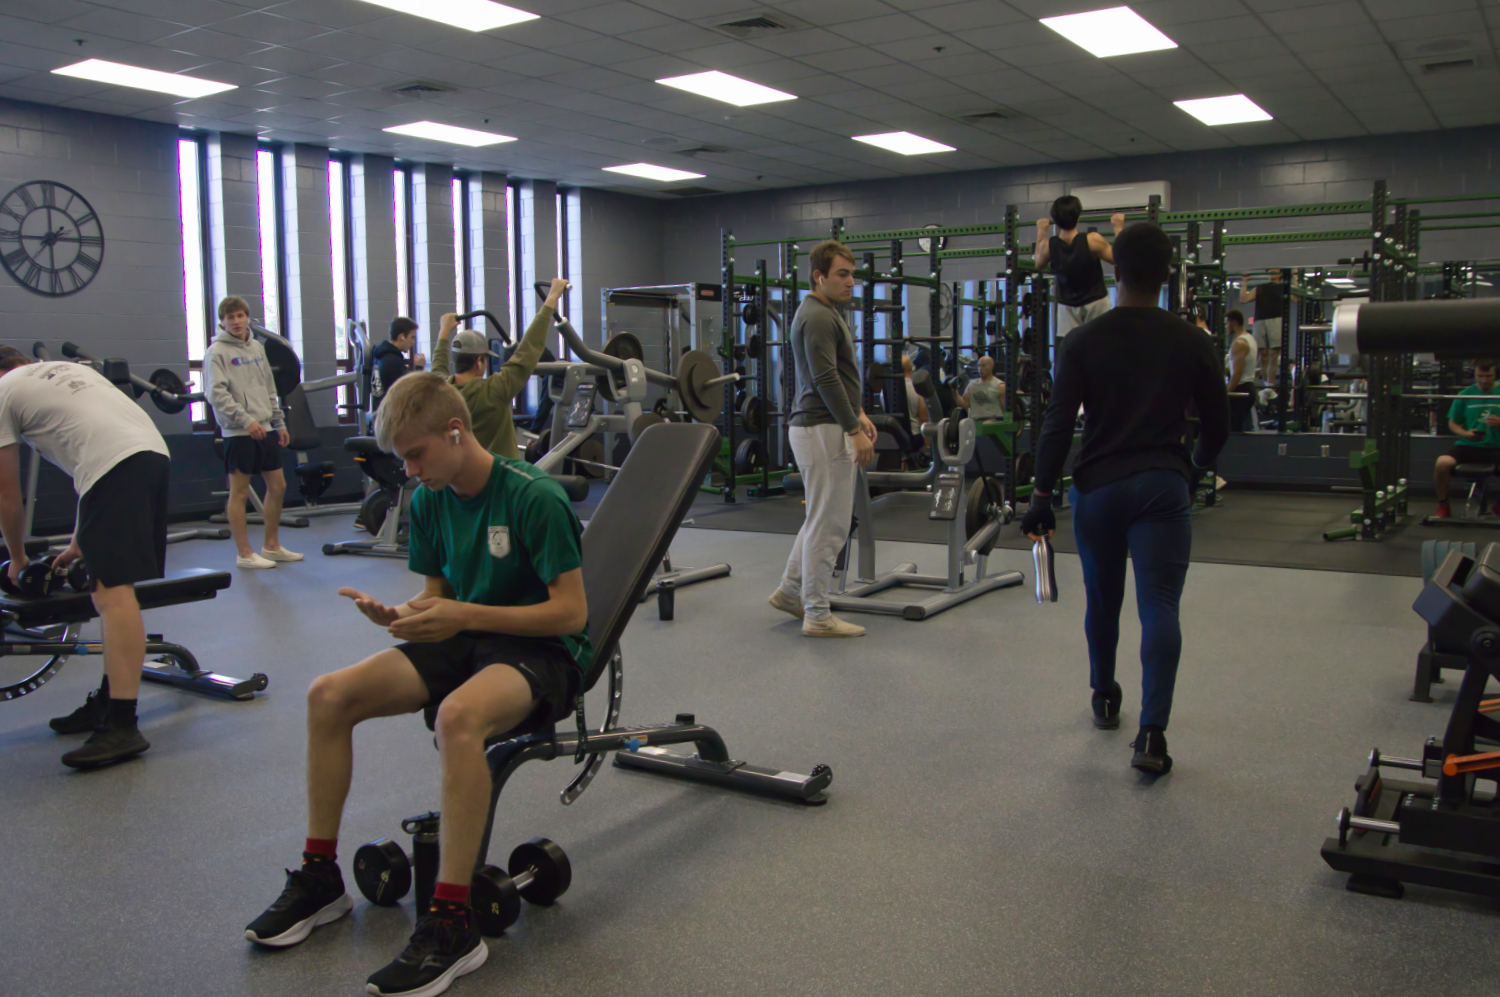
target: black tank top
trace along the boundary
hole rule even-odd
[[[1070,245],[1057,236],[1051,236],[1049,244],[1050,269],[1057,279],[1057,295],[1060,303],[1067,306],[1082,306],[1107,296],[1102,266],[1089,247],[1087,233],[1079,232]]]

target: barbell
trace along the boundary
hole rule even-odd
[[[94,367],[104,373],[112,382],[128,388],[137,399],[149,394],[154,405],[165,414],[172,415],[180,413],[191,403],[205,400],[201,392],[191,393],[180,377],[169,369],[159,368],[147,379],[130,372],[128,362],[122,359],[112,358],[101,361],[88,355],[74,343],[64,342],[61,348],[64,356]]]

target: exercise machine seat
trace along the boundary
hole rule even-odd
[[[637,439],[590,519],[582,539],[584,583],[589,612],[589,634],[595,654],[583,687],[590,690],[606,670],[622,634],[697,494],[697,485],[709,471],[720,447],[718,430],[710,425],[691,423],[664,423],[651,426]]]
[[[1468,480],[1480,481],[1491,475],[1496,473],[1496,466],[1491,464],[1475,463],[1463,463],[1455,466],[1452,473],[1456,476]]]
[[[30,628],[85,622],[98,616],[90,594],[73,592],[70,588],[39,599],[6,595],[0,596],[0,611],[9,616],[19,625]],[[168,572],[164,578],[137,583],[134,589],[142,610],[215,598],[218,592],[231,586],[231,575],[227,572],[195,568]]]
[[[344,440],[343,447],[346,451],[358,457],[371,458],[386,454],[378,445],[375,436],[351,436]]]
[[[314,419],[302,385],[298,384],[295,389],[283,398],[286,416],[286,426],[289,436],[287,449],[304,452],[318,448],[322,442],[320,433]]]

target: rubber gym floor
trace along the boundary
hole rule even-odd
[[[1409,608],[1420,583],[1412,577],[1196,562],[1184,598],[1185,648],[1170,741],[1177,768],[1153,784],[1127,767],[1138,702],[1137,626],[1127,604],[1121,643],[1126,722],[1114,733],[1091,728],[1078,559],[1058,556],[1061,602],[1039,607],[1025,586],[1004,590],[922,623],[867,616],[868,638],[813,642],[765,604],[791,544],[789,536],[700,528],[681,531],[672,552],[679,565],[730,561],[733,576],[679,591],[672,623],[644,604],[625,635],[624,722],[657,722],[687,710],[722,731],[735,758],[799,771],[824,761],[836,771],[826,807],[804,808],[607,768],[573,807],[557,798],[575,770],[568,760],[523,765],[500,803],[492,858],[535,834],[555,838],[572,857],[573,887],[553,909],[528,908],[478,972],[454,985],[453,993],[601,994],[1246,995],[1492,995],[1498,967],[1493,940],[1500,904],[1413,887],[1402,902],[1353,895],[1317,855],[1372,746],[1407,756],[1445,725],[1454,685],[1440,687],[1434,705],[1406,701],[1423,628]],[[253,703],[223,703],[148,684],[140,708],[151,751],[111,770],[72,774],[57,759],[74,741],[48,732],[45,719],[74,707],[99,680],[96,661],[75,658],[37,694],[0,706],[0,810],[5,816],[7,898],[0,916],[0,991],[30,995],[332,995],[358,993],[366,976],[399,952],[414,920],[410,906],[376,909],[357,896],[354,914],[289,951],[256,951],[241,931],[276,895],[303,842],[303,694],[311,678],[389,644],[335,589],[348,583],[391,599],[413,590],[401,561],[319,555],[320,543],[349,535],[343,516],[285,535],[309,560],[267,572],[240,572],[218,600],[150,612],[146,622],[221,672],[269,672],[271,687]],[[345,867],[360,842],[399,834],[399,819],[437,806],[438,757],[419,717],[372,722],[356,735],[356,771],[340,848]],[[171,566],[224,566],[233,556],[227,541],[172,546]],[[942,553],[933,545],[880,544],[882,566],[908,559],[935,570]],[[991,563],[1031,574],[1029,552],[1000,549]]]

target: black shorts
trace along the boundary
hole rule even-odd
[[[434,729],[438,707],[445,698],[484,668],[494,664],[510,664],[526,678],[538,707],[528,723],[552,723],[572,712],[574,700],[581,690],[583,673],[568,651],[560,645],[543,639],[477,632],[464,632],[445,641],[434,643],[403,643],[394,648],[406,656],[427,686],[430,698],[423,710],[428,729]]]
[[[170,458],[154,452],[137,452],[115,465],[82,496],[78,505],[77,542],[94,580],[101,586],[109,587],[161,578],[165,572]]]
[[[1500,463],[1500,448],[1479,447],[1455,444],[1447,454],[1461,464],[1486,464],[1494,466]]]
[[[281,450],[276,431],[268,430],[266,436],[259,440],[246,436],[225,437],[223,441],[224,458],[226,473],[240,473],[251,475],[282,469]]]

